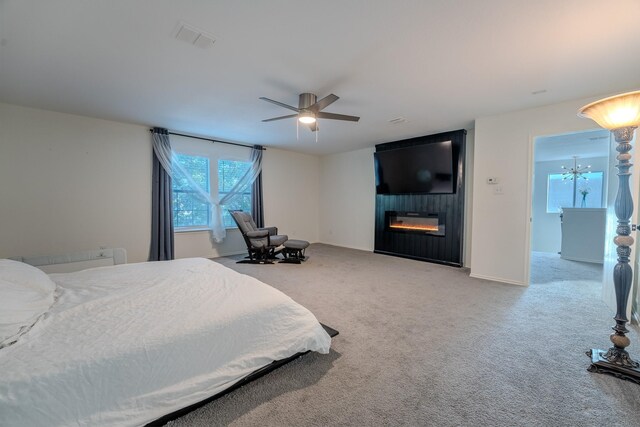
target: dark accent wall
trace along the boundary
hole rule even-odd
[[[413,194],[391,195],[376,195],[375,234],[374,252],[457,266],[462,266],[463,260],[464,194],[464,161],[465,157],[466,129],[375,145],[377,152],[437,142],[452,141],[454,168],[453,172],[456,177],[455,194]],[[443,213],[445,216],[446,236],[438,236],[421,233],[394,232],[385,229],[385,211],[421,212],[430,213]]]

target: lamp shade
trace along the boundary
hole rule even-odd
[[[626,127],[640,125],[640,91],[635,91],[606,98],[589,104],[581,108],[578,113],[578,116],[592,119],[599,125],[604,128],[611,130]]]

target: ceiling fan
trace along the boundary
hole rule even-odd
[[[260,97],[259,99],[272,103],[297,112],[294,114],[288,115],[262,120],[263,122],[267,122],[297,117],[299,122],[305,124],[310,130],[314,132],[318,130],[317,119],[325,119],[340,120],[358,122],[360,118],[355,116],[323,112],[322,110],[340,98],[332,93],[318,101],[316,95],[311,93],[303,93],[299,95],[299,105],[297,108],[265,97]]]

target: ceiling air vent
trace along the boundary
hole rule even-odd
[[[407,123],[408,121],[406,118],[402,117],[399,117],[389,120],[389,123],[394,124],[400,124]]]
[[[184,23],[180,23],[177,31],[175,37],[177,39],[186,42],[195,46],[203,49],[207,49],[213,46],[215,39],[210,35],[190,25]]]

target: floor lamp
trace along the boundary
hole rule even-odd
[[[591,372],[604,373],[640,384],[640,364],[632,359],[625,349],[630,343],[627,333],[626,325],[628,321],[626,313],[633,275],[629,262],[630,252],[635,239],[631,235],[630,219],[633,212],[633,201],[629,185],[630,172],[631,144],[636,129],[640,124],[640,90],[603,99],[587,105],[580,109],[578,116],[593,119],[601,127],[611,130],[617,143],[618,188],[615,203],[615,210],[618,221],[614,242],[617,247],[618,262],[614,268],[613,275],[617,310],[614,319],[616,323],[610,336],[613,346],[607,350],[593,349],[587,352],[592,362],[588,369]]]

